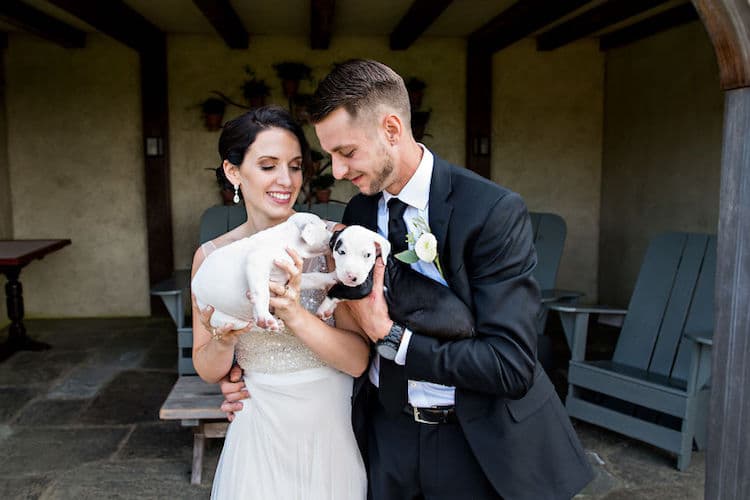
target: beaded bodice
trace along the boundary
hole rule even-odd
[[[236,347],[236,358],[243,370],[268,373],[283,373],[324,366],[323,362],[303,343],[289,330],[282,323],[282,329],[276,332],[255,328],[240,337]],[[325,298],[325,290],[302,290],[300,296],[301,303],[306,310],[314,313]],[[303,272],[325,272],[327,267],[325,256],[320,256],[304,261]]]

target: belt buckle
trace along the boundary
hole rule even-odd
[[[413,407],[412,406],[414,419],[417,423],[421,423],[431,425],[437,425],[439,422],[428,421],[421,418],[419,412],[419,408],[415,407]]]

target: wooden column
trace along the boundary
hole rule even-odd
[[[709,499],[744,500],[750,498],[750,131],[750,6],[746,0],[693,0],[694,4],[708,31],[717,54],[722,88],[726,91],[725,104],[718,239],[711,393],[706,468],[705,498]]]
[[[492,122],[492,53],[470,43],[467,51],[466,98],[466,167],[486,178],[491,178],[491,144]]]
[[[158,43],[154,42],[148,49],[140,52],[145,175],[149,269],[149,282],[153,284],[170,277],[174,269],[170,184],[167,85],[167,63],[166,42],[163,37]]]
[[[0,51],[0,239],[12,239],[13,235],[13,226],[10,182],[7,131],[6,98],[5,69],[5,52],[3,47]],[[2,38],[7,42],[7,34],[3,33]],[[5,318],[4,313],[0,312],[0,316],[0,320]]]

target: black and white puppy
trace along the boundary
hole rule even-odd
[[[336,269],[333,273],[318,273],[317,282],[332,285],[326,298],[317,311],[318,315],[323,318],[330,317],[339,301],[365,298],[372,290],[374,265],[379,249],[386,266],[384,277],[384,294],[391,318],[415,332],[447,340],[474,336],[474,320],[470,309],[447,287],[413,270],[410,266],[393,258],[389,241],[376,233],[361,226],[354,225],[335,232],[331,238],[330,245]]]

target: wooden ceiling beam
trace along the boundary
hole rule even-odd
[[[473,49],[493,53],[503,49],[508,46],[589,3],[592,0],[519,0],[471,34],[469,38],[469,44]]]
[[[407,49],[424,33],[452,2],[452,0],[414,0],[407,12],[401,19],[390,35],[390,50],[403,50]]]
[[[228,47],[234,49],[247,49],[249,44],[249,34],[245,28],[241,20],[228,0],[193,0],[193,2],[199,9],[218,33],[224,40]]]
[[[310,7],[311,11],[310,20],[310,40],[311,48],[317,50],[323,50],[328,49],[331,40],[333,27],[333,21],[335,10],[335,0],[310,0]]]
[[[98,0],[47,0],[51,3],[84,21],[102,33],[107,35],[139,52],[145,51],[154,46],[159,47],[164,43],[165,35],[155,26],[121,0],[107,0],[106,2]]]
[[[537,37],[537,49],[541,51],[553,50],[636,15],[665,3],[668,0],[609,0],[609,1],[584,12],[578,16],[553,28]]]
[[[84,48],[86,37],[84,32],[61,21],[18,0],[1,0],[0,5],[0,20],[28,32],[67,48]]]
[[[698,15],[694,7],[691,3],[685,3],[623,28],[604,35],[600,37],[600,50],[604,51],[623,46],[651,36],[660,32],[692,22],[699,19]]]

